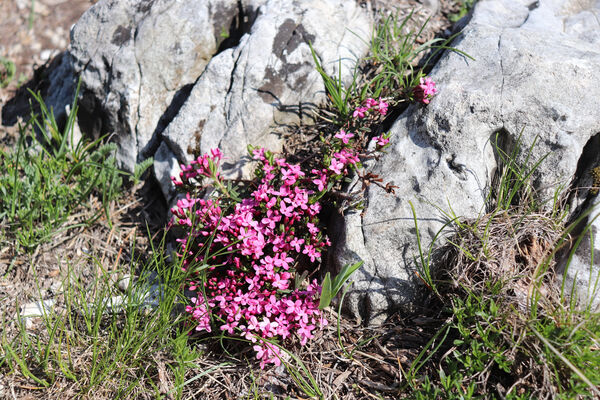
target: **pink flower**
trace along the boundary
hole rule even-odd
[[[307,255],[310,258],[311,262],[314,262],[316,258],[319,258],[321,254],[315,250],[314,246],[312,245],[305,245],[305,247],[302,253]]]
[[[413,90],[415,96],[415,100],[421,102],[428,105],[430,101],[437,92],[437,90],[435,87],[435,82],[431,78],[427,77],[428,78],[420,78],[420,84],[416,86]]]
[[[264,157],[265,149],[263,148],[257,148],[259,149],[254,149],[252,150],[253,158],[256,160],[265,160],[265,155]]]
[[[357,107],[353,113],[353,117],[356,118],[364,118],[368,110],[368,108],[366,107]]]
[[[388,110],[389,104],[381,100],[381,97],[379,101],[379,105],[378,109],[380,114],[384,116],[387,114]]]
[[[185,309],[194,321],[196,331],[209,331],[216,328],[229,334],[239,335],[255,344],[254,349],[262,369],[268,364],[281,365],[279,349],[261,339],[283,340],[295,336],[302,344],[314,336],[314,331],[324,317],[318,308],[320,288],[314,279],[303,289],[294,289],[292,279],[296,277],[295,263],[303,253],[314,263],[321,257],[321,252],[331,243],[321,233],[318,223],[318,215],[322,206],[315,199],[319,192],[326,189],[333,172],[343,173],[347,165],[358,160],[355,150],[338,146],[327,155],[332,159],[330,166],[313,169],[308,179],[299,179],[306,175],[300,165],[289,164],[283,158],[275,159],[273,166],[266,158],[267,153],[262,149],[254,149],[252,154],[258,161],[258,179],[247,188],[248,195],[239,202],[207,200],[188,195],[174,207],[171,225],[182,224],[186,233],[177,239],[177,255],[183,259],[183,268],[200,263],[208,264],[206,280],[201,283],[194,277],[188,280],[186,286],[195,291],[203,290]],[[192,185],[198,184],[185,180],[191,177],[207,176],[220,183],[218,165],[223,156],[220,151],[214,150],[184,166],[180,182]],[[348,144],[354,135],[343,130],[336,134],[341,143]],[[376,108],[380,102],[370,104]]]
[[[273,287],[278,288],[276,289],[284,290],[288,289],[289,285],[289,280],[291,275],[287,272],[284,272],[280,274],[279,273],[275,274],[273,284],[272,282]]]
[[[350,133],[346,133],[342,128],[335,136],[337,138],[342,140],[342,143],[347,144],[352,137],[354,137],[354,134]]]
[[[344,167],[344,164],[336,159],[337,158],[332,158],[331,161],[329,168],[331,170],[337,174],[341,174]]]
[[[290,243],[291,247],[295,249],[298,252],[302,251],[301,250],[301,246],[305,241],[304,239],[298,238],[294,238]]]
[[[367,108],[373,108],[377,106],[379,104],[378,101],[372,98],[368,98],[365,100],[365,104]]]
[[[389,139],[382,136],[375,136],[377,137],[373,137],[372,140],[376,141],[377,145],[382,146],[384,146],[388,144],[389,143]]]
[[[214,160],[219,161],[221,158],[222,160],[222,153],[219,148],[215,148],[210,150],[212,156]]]
[[[298,335],[300,336],[301,340],[300,345],[305,345],[308,340],[314,337],[313,333],[312,335],[312,329],[313,331],[315,327],[312,325],[301,325],[300,329],[298,331]]]
[[[359,159],[355,152],[351,150],[345,148],[340,151],[341,152],[335,153],[333,154],[335,158],[345,165],[349,164],[353,164],[358,163]]]
[[[318,171],[320,170],[313,169],[311,172],[317,176],[311,181],[317,186],[318,191],[323,191],[327,185],[327,177],[326,170]]]

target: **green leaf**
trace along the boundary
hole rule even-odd
[[[322,283],[321,298],[320,297],[319,309],[323,310],[325,308],[330,304],[333,298],[332,291],[332,286],[329,271],[325,276],[325,277]]]
[[[322,284],[321,299],[320,297],[319,309],[322,310],[330,305],[331,301],[337,294],[345,283],[355,271],[363,265],[363,260],[351,265],[347,264],[345,265],[337,276],[332,281],[329,273],[326,274]]]

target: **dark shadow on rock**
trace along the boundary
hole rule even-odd
[[[598,194],[591,188],[597,186],[592,171],[596,168],[600,167],[600,152],[597,150],[600,149],[600,132],[590,138],[584,146],[580,157],[578,161],[576,171],[569,188],[570,190],[568,201],[571,207],[575,206],[572,212],[573,217],[571,222],[578,217],[581,212],[591,206],[591,200]]]
[[[227,32],[220,32],[221,37],[217,38],[217,42],[221,39],[222,41],[219,46],[216,53],[213,57],[228,49],[237,47],[243,35],[249,33],[258,15],[258,9],[245,8],[241,0],[238,0],[237,5],[237,13],[232,17],[230,13],[225,13],[222,19],[216,18],[221,14],[217,11],[214,16],[215,21],[223,20],[224,24],[229,19],[229,28]],[[217,27],[216,31],[221,28]]]
[[[19,118],[26,120],[31,116],[32,111],[38,115],[40,109],[29,91],[40,93],[44,99],[49,95],[48,91],[51,86],[50,76],[62,65],[63,57],[68,57],[64,51],[35,70],[32,78],[18,89],[15,94],[2,108],[2,125],[8,126],[12,126],[16,124]]]
[[[195,84],[195,82],[183,86],[175,93],[170,103],[160,118],[154,131],[150,142],[146,151],[144,152],[143,157],[145,158],[153,156],[156,152],[162,141],[160,138],[162,133],[177,115],[189,97],[192,90]]]
[[[509,133],[506,129],[502,128],[501,129],[491,134],[489,140],[492,145],[493,154],[496,162],[496,168],[491,173],[489,193],[486,204],[486,211],[491,212],[496,208],[502,176],[507,167],[506,165],[507,157],[510,157],[515,151],[516,141],[513,135]]]

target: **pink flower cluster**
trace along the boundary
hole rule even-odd
[[[431,78],[427,77],[425,78],[420,78],[420,84],[413,89],[413,93],[416,101],[421,102],[428,105],[430,101],[437,92],[437,90],[435,87],[435,82]]]
[[[188,193],[172,210],[175,224],[186,227],[186,236],[178,240],[181,249],[178,255],[184,258],[184,267],[192,269],[209,264],[205,274],[194,272],[189,288],[197,294],[186,309],[197,324],[196,330],[209,332],[216,326],[229,334],[237,334],[253,342],[262,367],[269,363],[280,365],[279,348],[262,339],[286,339],[295,334],[303,345],[314,336],[314,329],[327,323],[318,307],[320,287],[315,280],[302,290],[293,287],[296,266],[303,258],[304,264],[319,261],[324,248],[331,245],[329,239],[322,234],[318,226],[318,215],[321,209],[321,204],[310,197],[325,189],[330,178],[347,172],[346,167],[358,161],[357,155],[349,149],[343,148],[333,154],[329,168],[313,169],[309,177],[298,165],[289,164],[283,158],[276,159],[263,149],[253,149],[253,158],[261,164],[257,171],[260,179],[254,189],[241,202],[227,205],[224,200],[194,198]],[[202,156],[189,166],[182,166],[181,180],[178,185],[189,184],[191,179],[210,176],[220,180],[217,169],[222,155],[215,149],[211,154]]]
[[[368,98],[353,113],[354,123],[349,122],[346,130],[340,129],[327,145],[321,165],[306,172],[299,165],[291,164],[261,148],[251,148],[251,155],[258,165],[255,173],[256,179],[242,187],[243,195],[232,194],[218,171],[223,156],[217,148],[199,157],[188,165],[183,165],[179,178],[172,178],[175,185],[188,190],[185,197],[180,199],[172,210],[173,218],[172,224],[180,227],[185,233],[179,240],[179,256],[190,276],[187,288],[195,294],[186,309],[196,325],[195,330],[209,332],[216,329],[231,335],[238,335],[250,341],[262,368],[269,364],[280,365],[282,356],[276,344],[297,337],[302,345],[314,337],[316,328],[328,325],[319,307],[321,288],[314,279],[301,288],[302,282],[295,282],[299,270],[314,270],[314,263],[319,262],[324,249],[332,244],[321,231],[318,218],[321,208],[318,199],[353,168],[359,166],[360,147],[355,133],[348,131],[363,132],[361,125],[375,120],[365,118],[369,116],[386,116],[389,104],[381,99]],[[211,198],[193,195],[195,188],[202,187],[204,178],[210,178],[220,194]],[[436,91],[433,82],[428,78],[421,81],[419,98],[426,104]],[[373,137],[379,151],[389,144],[389,134]]]
[[[363,118],[367,116],[371,112],[377,112],[381,115],[385,116],[388,111],[389,104],[381,99],[377,100],[371,98],[367,98],[362,106],[357,107],[353,113],[353,118]]]
[[[178,187],[182,186],[184,181],[188,182],[192,179],[199,177],[205,177],[212,178],[210,177],[218,178],[218,170],[217,166],[222,158],[222,152],[218,149],[212,149],[210,154],[201,155],[195,160],[191,161],[190,165],[181,165],[180,179],[171,176],[171,180],[177,188]]]

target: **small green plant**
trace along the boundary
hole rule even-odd
[[[456,0],[454,1],[457,11],[452,13],[448,15],[448,19],[452,22],[456,22],[463,18],[474,6],[477,0]]]
[[[428,20],[416,31],[405,32],[407,27],[413,16],[412,12],[399,23],[397,16],[388,16],[376,25],[372,34],[369,56],[364,60],[357,60],[351,82],[347,87],[343,84],[341,62],[338,62],[338,77],[328,76],[311,45],[311,51],[317,70],[322,78],[330,100],[337,115],[330,121],[339,126],[345,125],[351,116],[356,117],[358,111],[367,99],[384,98],[393,105],[407,101],[418,101],[427,104],[436,91],[430,78],[425,79],[424,69],[430,67],[430,63],[438,53],[444,50],[454,51],[472,59],[469,55],[448,45],[456,35],[446,39],[436,38],[419,45],[417,42],[426,27]],[[359,79],[359,71],[365,70],[365,65],[367,71],[364,77]],[[421,66],[416,69],[418,62]],[[423,61],[424,56],[428,57]]]
[[[0,88],[4,88],[8,86],[14,78],[16,72],[16,68],[14,62],[4,57],[0,56]]]
[[[363,260],[351,265],[347,263],[332,281],[329,272],[327,272],[324,279],[323,278],[319,308],[322,310],[328,307],[334,297],[339,293],[343,286],[354,272],[363,265]]]
[[[325,85],[330,100],[339,114],[339,121],[336,122],[341,125],[350,115],[351,107],[350,102],[356,94],[357,87],[356,83],[357,77],[357,68],[355,68],[352,82],[348,88],[345,88],[342,78],[342,73],[341,60],[338,64],[338,77],[330,77],[326,72],[320,62],[318,57],[310,43],[309,44],[313,59],[317,70],[321,76]]]
[[[31,0],[30,7],[30,11],[28,19],[28,30],[32,30],[33,28],[35,16],[35,6],[36,0]]]
[[[403,97],[410,100],[414,100],[412,91],[420,82],[424,75],[423,70],[430,67],[430,63],[438,53],[444,50],[453,51],[472,59],[469,55],[448,45],[457,36],[454,35],[446,39],[440,38],[434,38],[422,44],[417,44],[430,19],[424,23],[418,31],[408,31],[408,26],[413,18],[413,11],[400,22],[395,14],[388,16],[375,26],[370,44],[370,55],[366,60],[375,67],[375,73],[361,90],[362,101],[366,95],[375,98],[393,96],[398,100]],[[419,63],[420,68],[415,71],[415,66]]]
[[[188,336],[193,327],[185,323],[184,315],[176,312],[178,306],[186,301],[179,289],[186,278],[186,273],[166,262],[164,237],[158,247],[153,247],[151,260],[142,264],[132,260],[128,271],[105,272],[96,258],[89,258],[98,274],[87,284],[82,284],[79,276],[70,267],[61,289],[63,307],[50,309],[41,318],[41,330],[33,332],[26,328],[23,320],[12,321],[9,316],[2,316],[2,333],[0,337],[0,372],[4,374],[20,374],[37,386],[46,387],[59,384],[71,387],[77,398],[104,392],[108,398],[136,398],[143,393],[143,397],[157,398],[168,393],[159,391],[151,375],[163,361],[165,374],[169,375],[173,383],[168,392],[169,397],[181,398],[186,386],[195,380],[219,369],[224,363],[208,368],[199,367],[195,362],[201,354],[197,347],[188,344]],[[139,278],[129,286],[125,294],[119,292],[112,283],[116,275],[137,270]],[[6,326],[16,323],[17,335],[7,336]],[[147,302],[154,302],[154,295],[156,304],[150,313]],[[190,371],[197,372],[190,379]],[[154,289],[158,281],[161,288]]]

